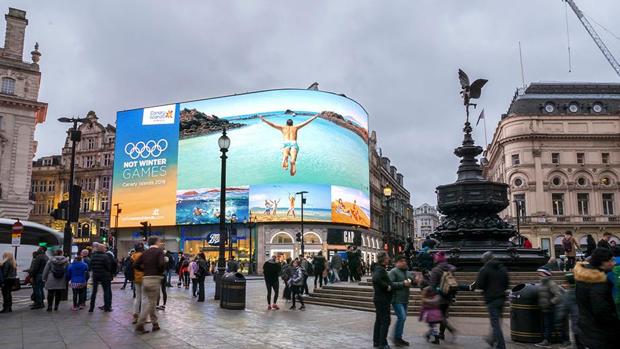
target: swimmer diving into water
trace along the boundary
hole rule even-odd
[[[299,147],[297,143],[298,130],[316,119],[319,115],[316,115],[306,121],[294,126],[292,119],[288,119],[285,126],[278,125],[264,119],[264,117],[260,116],[261,121],[272,127],[281,131],[283,136],[282,149],[282,168],[286,171],[289,167],[289,161],[290,163],[290,175],[295,177],[296,171],[296,161],[299,150]]]

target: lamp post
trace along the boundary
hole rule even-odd
[[[385,234],[388,246],[388,253],[390,257],[393,257],[393,246],[392,240],[393,242],[391,227],[391,210],[390,203],[392,199],[392,189],[387,185],[383,190],[384,197],[386,198],[386,214],[387,218],[386,225],[386,232]]]
[[[227,258],[232,261],[233,245],[233,234],[232,234],[235,228],[236,219],[236,215],[234,213],[231,217],[230,222],[230,228],[228,231],[227,237],[229,257]]]
[[[250,276],[253,272],[253,248],[254,250],[253,241],[253,229],[256,225],[256,217],[252,217],[251,214],[248,219],[244,221],[244,222],[248,228],[249,232],[249,262],[248,273]]]
[[[117,251],[118,230],[118,222],[119,216],[122,211],[120,207],[120,203],[116,203],[113,205],[116,209],[115,220],[115,225],[113,239],[114,237],[113,244],[113,249],[115,256],[118,256]]]
[[[220,199],[219,234],[220,232],[219,250],[219,254],[216,278],[215,279],[216,283],[214,299],[219,301],[221,292],[221,279],[226,269],[225,264],[225,247],[224,243],[226,234],[225,217],[226,207],[225,203],[226,197],[226,161],[227,157],[226,154],[230,145],[230,139],[226,134],[226,129],[223,129],[222,136],[218,139],[218,143],[221,153],[221,176]]]
[[[305,191],[301,191],[294,194],[296,195],[300,195],[301,197],[301,235],[300,239],[301,245],[300,244],[301,250],[301,255],[304,256],[305,249],[304,236],[304,207],[306,200],[307,199],[303,196],[309,192]]]
[[[66,255],[71,256],[72,236],[71,222],[77,222],[79,217],[79,209],[76,213],[77,217],[74,217],[73,212],[73,208],[75,204],[72,200],[75,200],[73,187],[75,174],[75,161],[76,143],[81,140],[81,131],[78,130],[78,123],[82,123],[87,121],[87,118],[78,118],[74,117],[70,118],[66,117],[62,117],[57,120],[63,123],[71,123],[74,125],[70,130],[70,138],[72,142],[71,148],[70,177],[68,185],[69,200],[68,201],[69,210],[68,218],[65,224],[63,236],[63,249]]]
[[[520,221],[521,207],[521,203],[519,200],[515,200],[516,208],[516,218],[517,228],[517,232],[521,241],[521,244],[523,244],[522,242],[522,238],[520,232]]]

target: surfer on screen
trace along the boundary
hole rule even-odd
[[[289,169],[289,161],[290,163],[290,175],[293,176],[296,174],[296,161],[299,150],[299,146],[297,142],[298,130],[316,119],[319,115],[315,115],[309,119],[295,126],[293,124],[293,120],[289,118],[286,122],[286,125],[282,126],[268,121],[262,116],[260,116],[261,121],[272,127],[281,131],[283,136],[282,149],[282,168],[285,170]]]

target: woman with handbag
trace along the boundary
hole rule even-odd
[[[12,312],[12,292],[14,288],[19,290],[19,280],[16,275],[17,268],[16,267],[16,262],[12,253],[10,252],[5,252],[3,255],[1,269],[0,267],[0,272],[2,275],[2,288],[3,304],[3,308],[0,313]]]

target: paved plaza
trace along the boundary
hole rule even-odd
[[[207,282],[207,302],[197,304],[188,290],[170,287],[167,309],[159,312],[162,331],[138,335],[133,330],[131,312],[132,293],[129,289],[122,291],[119,284],[113,285],[113,312],[107,313],[97,310],[93,314],[84,310],[74,313],[70,308],[70,302],[62,302],[60,311],[51,313],[41,310],[32,311],[28,309],[30,289],[15,293],[16,303],[13,313],[0,315],[0,348],[6,349],[21,348],[35,349],[78,348],[136,348],[368,348],[372,348],[372,327],[374,319],[374,313],[309,305],[305,311],[291,311],[280,301],[281,311],[267,311],[264,284],[262,280],[250,280],[248,284],[247,309],[243,311],[222,310],[213,299],[213,281]],[[486,348],[485,344],[481,338],[488,330],[488,320],[476,318],[455,318],[451,320],[461,332],[454,343],[438,345],[427,344],[421,336],[427,326],[411,316],[407,322],[405,338],[411,341],[414,348]],[[527,346],[508,342],[508,348],[526,348]],[[508,320],[504,319],[505,334],[508,334]]]

